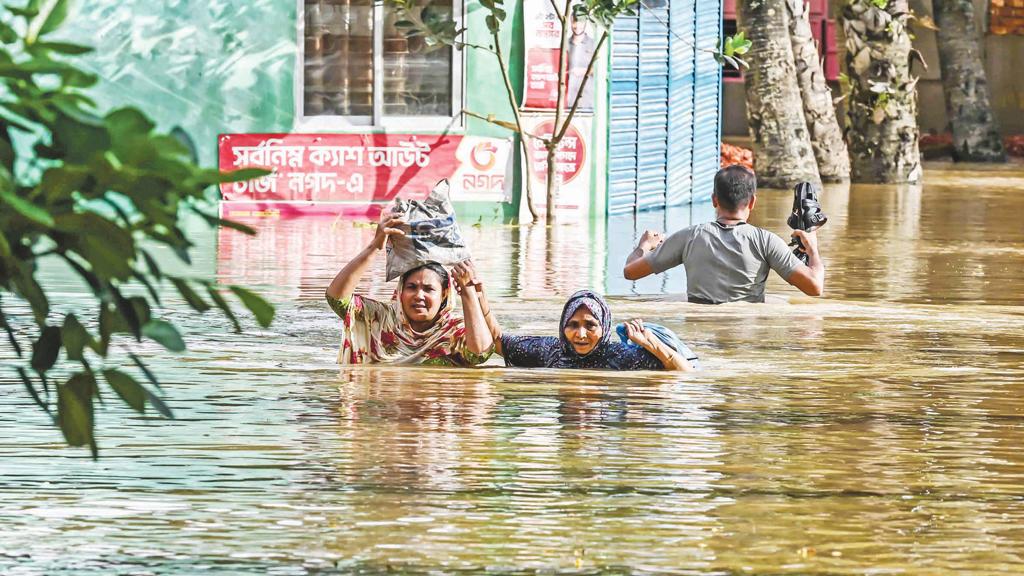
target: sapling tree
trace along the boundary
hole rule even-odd
[[[168,274],[147,246],[165,245],[187,264],[192,243],[182,229],[184,213],[194,213],[213,226],[227,226],[252,235],[252,229],[213,216],[205,200],[207,189],[219,183],[249,179],[267,173],[256,169],[227,174],[195,165],[191,150],[173,135],[159,133],[142,111],[126,107],[101,115],[86,92],[99,78],[74,65],[74,57],[89,52],[91,48],[49,39],[67,17],[67,0],[29,0],[24,6],[0,8],[0,168],[0,324],[7,363],[39,407],[52,417],[70,446],[88,446],[95,458],[98,452],[94,422],[94,404],[101,398],[118,398],[140,414],[150,408],[167,418],[173,415],[156,392],[158,380],[133,348],[133,344],[152,339],[173,353],[186,349],[178,328],[158,315],[161,284],[173,287],[196,313],[218,308],[240,332],[241,326],[225,296],[233,293],[263,327],[270,324],[275,309],[261,297],[240,286],[221,287],[209,279]],[[40,266],[48,260],[60,261],[89,288],[95,305],[72,311],[59,310],[54,287],[41,278]]]

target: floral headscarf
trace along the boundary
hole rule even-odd
[[[599,352],[602,348],[606,348],[611,336],[611,313],[605,301],[593,291],[581,290],[571,296],[564,306],[559,326],[559,338],[563,355],[582,359]],[[598,321],[602,329],[602,335],[598,344],[586,355],[579,355],[565,335],[565,328],[571,318],[581,307],[585,307]]]
[[[483,363],[491,354],[475,354],[466,347],[466,331],[463,319],[454,313],[452,301],[453,288],[450,276],[446,273],[441,277],[444,284],[442,303],[433,324],[425,332],[417,332],[411,326],[402,308],[400,300],[401,282],[387,303],[356,295],[341,301],[328,298],[329,303],[343,321],[343,333],[337,361],[342,365],[372,363],[397,364],[433,364],[467,366]],[[437,272],[436,266],[443,272],[439,265],[432,263],[428,268]]]

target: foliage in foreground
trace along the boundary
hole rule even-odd
[[[95,103],[83,92],[99,79],[70,62],[91,48],[47,39],[68,16],[68,0],[29,0],[25,6],[0,8],[0,244],[0,326],[19,361],[12,366],[36,403],[54,419],[70,446],[89,446],[95,458],[98,452],[94,426],[94,406],[104,388],[141,414],[149,407],[167,418],[173,414],[147,384],[160,388],[155,376],[131,349],[131,343],[149,339],[176,353],[186,348],[177,327],[155,315],[161,283],[170,283],[196,313],[218,308],[239,332],[242,327],[224,296],[230,291],[254,314],[259,325],[267,327],[274,317],[274,308],[257,295],[239,286],[220,287],[211,280],[173,276],[162,271],[157,259],[142,246],[144,242],[167,245],[186,264],[192,244],[181,229],[182,210],[196,213],[213,226],[227,226],[252,234],[248,227],[221,220],[202,209],[207,188],[222,182],[250,179],[266,172],[244,171],[227,174],[195,166],[191,149],[174,136],[156,133],[154,124],[138,109],[122,108],[98,117]],[[60,314],[52,311],[53,295],[37,276],[43,259],[61,259],[87,284],[95,298],[96,309]],[[51,374],[63,351],[66,361],[75,367],[70,376],[56,379]],[[31,307],[31,320],[14,313],[12,295],[22,298]],[[117,364],[130,361],[134,368],[128,371]]]

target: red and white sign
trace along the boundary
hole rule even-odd
[[[313,214],[371,215],[380,211],[380,206],[398,196],[409,199],[424,199],[438,181],[448,179],[451,186],[451,198],[456,201],[510,201],[512,140],[454,135],[363,134],[226,134],[219,137],[219,165],[222,170],[257,167],[272,170],[272,174],[253,180],[222,185],[222,213],[228,216]]]
[[[565,5],[547,0],[524,0],[524,37],[526,64],[524,70],[525,76],[523,108],[542,110],[554,110],[557,105],[558,84],[559,74],[558,69],[562,28],[560,21],[561,15],[555,12],[555,4]],[[563,109],[569,109],[582,87],[583,93],[580,99],[579,111],[594,111],[594,83],[592,77],[585,81],[588,65],[595,50],[594,27],[592,23],[571,14],[566,32],[568,48],[563,72],[567,81],[567,91]]]
[[[555,210],[562,215],[577,215],[585,217],[589,214],[589,204],[591,189],[591,161],[590,138],[592,127],[592,118],[574,117],[555,154],[556,170],[555,175],[559,182],[558,190],[555,200]],[[528,139],[529,157],[526,162],[534,193],[534,203],[537,208],[543,210],[546,205],[547,161],[547,149],[539,139]],[[554,129],[554,121],[550,114],[544,115],[524,115],[523,120],[525,132],[547,139],[551,137]],[[522,211],[526,209],[524,201]]]

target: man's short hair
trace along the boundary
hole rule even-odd
[[[721,169],[716,174],[714,181],[714,193],[718,200],[719,205],[726,210],[735,210],[749,204],[751,198],[755,195],[757,186],[756,177],[753,171],[739,164],[734,164]]]

